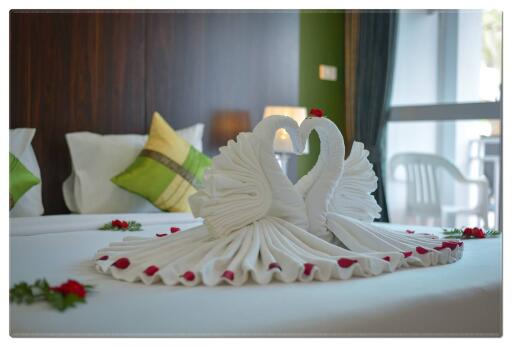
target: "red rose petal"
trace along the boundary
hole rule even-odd
[[[402,253],[404,256],[404,258],[407,258],[413,255],[413,252],[411,251],[406,251]]]
[[[282,270],[280,266],[277,262],[272,262],[274,263],[270,263],[268,267],[268,270],[271,270],[275,268],[279,269],[281,272]]]
[[[163,237],[169,235],[165,233],[157,233],[156,236],[159,237]]]
[[[485,231],[484,233],[483,229],[476,227],[475,226],[472,230],[471,235],[476,238],[485,238]]]
[[[386,256],[382,258],[384,260],[388,262],[392,261],[391,260],[391,257],[390,256]]]
[[[196,276],[195,275],[192,271],[186,271],[182,276],[185,280],[190,281],[194,281]]]
[[[347,258],[339,258],[337,262],[340,267],[343,268],[348,268],[352,266],[354,264],[358,262],[358,260],[351,259]]]
[[[126,269],[130,264],[130,262],[128,258],[120,258],[116,261],[111,265],[120,269]]]
[[[310,263],[305,263],[304,266],[304,275],[308,276],[311,275],[313,269],[315,265]]]
[[[451,250],[455,250],[458,245],[458,243],[457,242],[447,241],[442,243],[442,247],[446,248],[450,248]]]
[[[413,230],[408,229],[407,231],[406,229],[406,233],[410,234],[414,234],[416,232]]]
[[[231,281],[235,280],[234,279],[234,272],[227,270],[223,273],[222,277],[223,277]]]
[[[76,295],[81,298],[83,298],[86,296],[87,292],[85,288],[82,284],[77,281],[73,280],[68,280],[68,281],[64,283],[57,287],[52,287],[51,290],[58,292],[65,296],[72,294]]]
[[[125,221],[121,221],[121,228],[126,229],[129,227],[129,223]]]
[[[314,108],[312,108],[309,113],[309,116],[316,117],[322,117],[324,113],[322,109]]]
[[[446,248],[447,248],[449,247],[442,246],[441,246],[434,247],[435,250],[440,251]]]
[[[153,276],[157,271],[158,273],[159,269],[157,266],[153,265],[150,266],[144,270],[144,273],[148,276]]]
[[[460,241],[459,243],[458,241],[458,246],[461,247],[463,247],[464,243],[465,242]]]
[[[420,254],[425,254],[431,251],[428,251],[430,250],[424,248],[420,246],[416,247],[416,252]]]
[[[105,256],[102,256],[96,260],[100,260],[103,261],[108,260],[109,256],[107,255],[103,255]]]
[[[170,230],[171,233],[175,233],[180,231],[182,230],[178,227],[171,227]]]

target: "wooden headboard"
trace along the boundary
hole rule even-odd
[[[207,154],[215,154],[217,149],[211,146],[209,136],[210,118],[218,109],[240,109],[249,111],[253,126],[260,118],[266,104],[296,105],[298,101],[299,15],[295,12],[236,12],[52,11],[14,11],[10,12],[10,128],[29,127],[37,129],[33,144],[41,169],[45,214],[68,213],[62,195],[62,184],[71,171],[70,157],[65,140],[65,133],[76,131],[90,131],[105,134],[146,133],[153,111],[158,110],[177,129],[199,122],[206,123],[205,146]]]

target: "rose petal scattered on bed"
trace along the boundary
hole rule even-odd
[[[144,272],[145,274],[149,276],[153,276],[155,273],[159,271],[159,268],[157,266],[153,265],[149,266]]]
[[[115,261],[112,265],[113,266],[120,269],[126,269],[130,264],[130,262],[128,258],[119,258],[119,259]]]
[[[194,272],[190,271],[186,271],[182,276],[185,280],[190,281],[194,281],[196,276],[195,276]]]
[[[272,269],[276,268],[281,271],[282,271],[282,269],[280,265],[276,262],[272,262],[274,263],[270,263],[268,267],[268,270],[272,270]]]
[[[227,270],[223,273],[222,277],[223,277],[231,281],[235,280],[234,279],[234,272]]]
[[[416,252],[420,254],[425,254],[431,251],[429,251],[429,250],[420,246],[419,246],[417,247],[416,248]]]
[[[406,251],[401,253],[404,255],[404,258],[408,258],[408,257],[412,256],[413,252],[411,251]]]
[[[348,268],[352,266],[354,264],[358,262],[357,260],[346,258],[339,258],[337,262],[340,267],[343,268]]]
[[[458,244],[459,243],[450,241],[446,241],[442,243],[442,246],[448,248],[452,249],[450,250],[455,250],[458,245]]]
[[[311,275],[312,271],[314,267],[314,264],[309,263],[305,263],[304,266],[304,275],[308,276]]]

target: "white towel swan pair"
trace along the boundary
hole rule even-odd
[[[120,242],[113,243],[96,253],[96,268],[101,272],[111,274],[114,278],[132,282],[141,280],[148,285],[161,281],[169,285],[180,283],[190,286],[199,284],[214,285],[224,282],[240,286],[250,278],[260,284],[269,283],[273,278],[284,282],[338,279],[347,279],[353,276],[371,276],[393,271],[409,264],[426,266],[454,262],[462,256],[463,243],[385,230],[371,223],[381,210],[371,194],[376,188],[376,178],[362,144],[356,142],[348,159],[344,160],[345,150],[342,135],[334,123],[324,118],[308,118],[299,126],[290,117],[274,116],[265,119],[258,124],[252,133],[243,133],[223,147],[205,176],[205,187],[190,198],[190,202],[194,215],[204,219],[204,225],[167,236],[149,239],[129,237]],[[311,131],[316,130],[321,138],[321,149],[318,161],[312,170],[293,185],[280,168],[273,154],[272,144],[275,133],[278,128],[285,128],[290,135],[295,150],[300,154]]]

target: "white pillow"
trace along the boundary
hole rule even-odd
[[[9,133],[10,152],[17,157],[20,161],[32,174],[40,179],[41,178],[40,169],[31,142],[37,129],[29,128],[19,128],[17,129],[11,129]],[[44,213],[42,198],[41,182],[27,191],[17,202],[10,212],[10,217],[24,217],[39,216]]]
[[[70,211],[83,214],[102,213],[129,213],[162,212],[145,199],[121,188],[111,182],[111,178],[123,171],[135,160],[146,143],[148,136],[131,134],[125,135],[103,135],[87,132],[66,133],[66,138],[71,155],[72,167],[72,173],[63,184],[63,194],[66,205]],[[197,149],[202,152],[202,138],[205,124],[199,123],[193,126],[177,131],[183,138]]]

